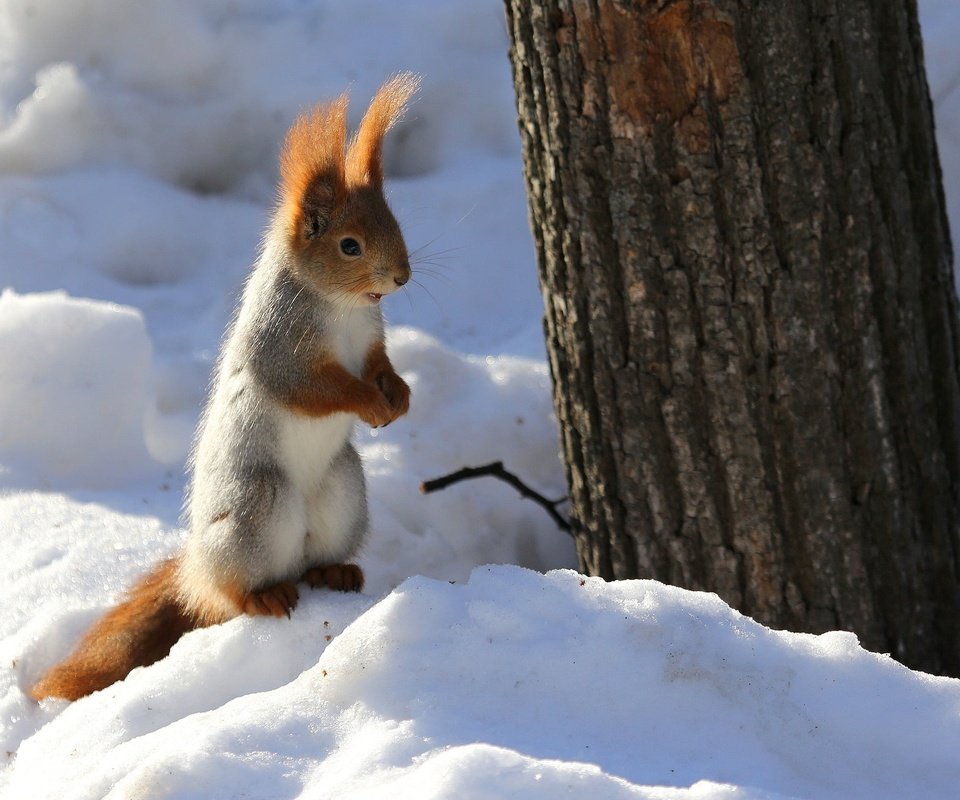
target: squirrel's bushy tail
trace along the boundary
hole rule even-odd
[[[177,598],[176,576],[177,560],[172,558],[162,562],[136,584],[125,599],[94,624],[71,654],[63,661],[48,671],[30,690],[31,696],[38,700],[49,696],[74,700],[106,687],[123,678],[134,668],[151,664],[167,655],[172,646],[185,633],[199,626],[194,617],[183,610]]]

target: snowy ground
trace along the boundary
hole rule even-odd
[[[563,494],[520,165],[500,0],[332,1],[203,0],[126,3],[115,0],[5,0],[0,5],[0,285],[0,423],[0,665],[0,796],[14,798],[412,797],[811,798],[957,797],[960,780],[960,681],[927,677],[860,649],[849,633],[816,637],[767,631],[710,596],[641,581],[611,585],[556,569],[576,564],[571,543],[541,511],[500,484],[479,481],[423,497],[418,482],[462,466],[500,458],[548,495]],[[371,486],[373,530],[361,560],[370,582],[364,596],[305,594],[292,620],[242,619],[185,636],[167,659],[82,702],[36,705],[23,692],[135,576],[179,544],[183,466],[219,340],[253,256],[273,197],[276,148],[297,109],[352,86],[354,121],[379,81],[401,68],[423,74],[423,93],[388,145],[390,198],[412,249],[423,247],[415,287],[386,301],[392,359],[414,389],[410,416],[381,432],[356,431]],[[953,230],[960,230],[960,11],[954,0],[924,0],[921,5]]]

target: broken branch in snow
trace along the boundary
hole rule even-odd
[[[515,475],[504,468],[502,462],[499,461],[476,467],[465,467],[452,473],[430,480],[422,482],[420,486],[420,491],[425,494],[440,490],[460,481],[485,476],[490,476],[498,478],[514,487],[523,497],[533,500],[546,510],[559,528],[572,535],[570,522],[557,511],[557,506],[566,501],[566,497],[553,501],[545,497],[531,488]]]

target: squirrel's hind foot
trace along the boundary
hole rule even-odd
[[[354,564],[336,564],[309,568],[301,578],[312,588],[326,586],[333,590],[344,591],[359,591],[363,588],[364,576],[360,567]]]
[[[242,601],[243,612],[249,615],[258,615],[280,617],[285,616],[289,618],[292,610],[296,607],[299,597],[297,589],[291,582],[281,582],[257,592],[251,592],[244,597]]]

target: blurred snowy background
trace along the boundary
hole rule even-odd
[[[545,577],[507,567],[470,571],[486,563],[509,563],[540,571],[576,565],[572,544],[539,509],[494,481],[470,482],[424,498],[416,491],[420,480],[497,458],[549,496],[564,494],[541,332],[541,303],[526,212],[503,11],[499,0],[150,0],[0,0],[0,543],[0,739],[0,793],[12,798],[43,797],[349,797],[554,797],[568,793],[622,798],[953,797],[960,782],[960,682],[921,676],[859,649],[851,635],[812,637],[769,632],[712,598],[639,581],[612,586],[561,572]],[[276,154],[285,129],[299,110],[350,88],[353,125],[381,80],[400,69],[420,72],[424,86],[407,117],[387,140],[388,194],[412,251],[421,248],[412,286],[385,302],[392,360],[414,389],[411,414],[385,431],[356,430],[372,501],[372,534],[361,559],[369,580],[364,597],[306,594],[291,622],[244,619],[187,636],[166,660],[85,701],[39,707],[22,693],[139,572],[178,547],[185,460],[222,333],[252,262],[274,198]],[[922,0],[921,10],[953,231],[960,231],[960,10],[956,0]]]

